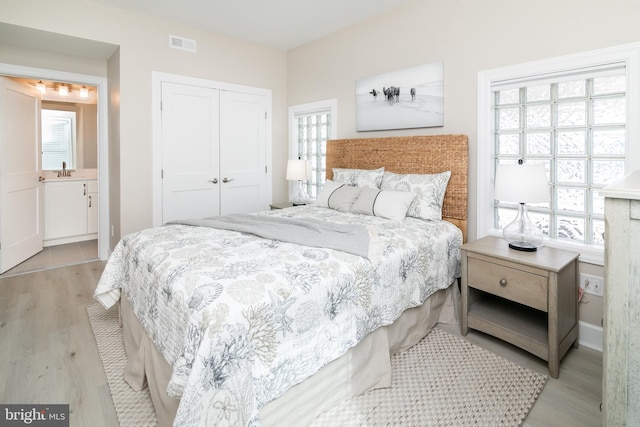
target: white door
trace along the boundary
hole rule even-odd
[[[206,217],[219,215],[219,193],[220,189],[219,176],[219,91],[214,89],[163,82],[162,90],[162,223],[179,219]]]
[[[266,209],[268,204],[266,199],[267,191],[267,176],[266,101],[265,96],[261,95],[226,91],[220,91],[220,138],[221,214],[258,212]]]
[[[264,95],[235,92],[183,84],[162,82],[162,223],[178,219],[207,217],[230,213],[248,213],[268,209],[267,140],[267,101]]]
[[[39,92],[34,88],[25,86],[6,78],[0,78],[0,273],[4,272],[42,250],[43,246],[43,210],[42,183],[38,181],[41,171],[40,121],[40,103]]]

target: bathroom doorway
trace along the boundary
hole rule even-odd
[[[95,220],[87,220],[95,229],[78,238],[77,233],[68,238],[60,235],[49,236],[48,242],[44,237],[44,249],[31,255],[18,265],[4,265],[8,270],[0,274],[0,278],[25,272],[46,269],[99,259],[107,259],[109,246],[108,225],[108,180],[106,108],[106,78],[92,76],[88,76],[0,64],[0,74],[20,80],[24,83],[33,85],[47,81],[50,85],[50,95],[43,98],[43,108],[62,110],[76,110],[79,124],[75,129],[80,133],[84,129],[93,134],[93,138],[88,138],[84,134],[80,139],[86,143],[74,148],[75,161],[72,172],[72,178],[77,179],[81,177],[89,184],[92,178],[95,193],[89,203],[95,214]],[[79,96],[79,89],[84,87],[93,91],[93,105],[85,101],[84,108],[74,96]],[[58,170],[43,170],[40,175],[42,195],[46,184],[55,180]],[[61,82],[68,86],[73,97],[66,99],[56,99],[55,96],[65,96],[58,94],[54,85]],[[3,244],[0,256],[9,256]],[[92,124],[85,120],[90,117],[94,118]],[[45,205],[43,196],[41,206]]]

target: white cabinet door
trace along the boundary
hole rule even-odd
[[[87,196],[88,190],[86,181],[59,181],[57,182],[47,182],[45,189],[45,240],[55,239],[83,235],[87,233],[87,215],[88,211],[87,202]]]
[[[87,221],[87,233],[98,233],[99,209],[99,204],[98,189],[97,180],[91,180],[87,182],[88,190],[88,195],[87,206],[88,210]]]

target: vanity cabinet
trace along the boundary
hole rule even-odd
[[[66,179],[45,182],[44,196],[45,200],[44,213],[45,219],[44,246],[49,246],[79,241],[96,239],[98,228],[98,193],[96,180],[76,180]]]

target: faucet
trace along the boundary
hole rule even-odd
[[[63,176],[61,177],[66,177],[71,176],[70,172],[66,170],[66,161],[63,161],[62,164],[62,171],[59,171],[58,173],[58,177]]]

